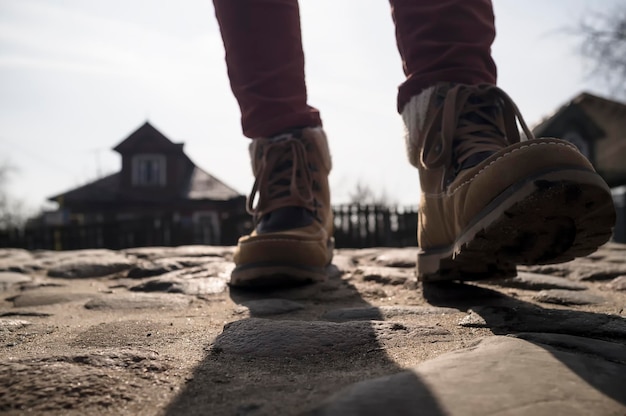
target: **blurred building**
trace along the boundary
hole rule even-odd
[[[582,153],[590,160],[598,172],[612,188],[626,184],[626,103],[616,101],[604,98],[588,93],[582,93],[562,106],[552,115],[533,128],[533,133],[538,137],[556,137],[569,141],[577,146]]]
[[[31,226],[44,227],[54,227],[66,233],[73,232],[73,236],[58,237],[65,241],[55,244],[56,248],[65,248],[69,245],[119,248],[145,245],[200,244],[233,244],[241,232],[242,222],[247,215],[245,211],[245,197],[209,173],[194,164],[183,150],[183,143],[174,143],[147,122],[112,149],[122,156],[121,171],[52,197],[48,199],[58,203],[58,211],[44,213],[37,221],[31,222]],[[79,243],[84,237],[90,240],[86,243]]]
[[[572,142],[589,159],[599,173],[611,187],[617,212],[617,221],[614,234],[614,240],[619,242],[626,243],[626,103],[616,101],[584,92],[562,106],[552,115],[533,128],[533,133],[538,137],[556,137]]]

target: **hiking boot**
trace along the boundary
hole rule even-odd
[[[296,130],[270,138],[254,139],[250,145],[250,153],[255,182],[248,200],[248,211],[254,216],[255,228],[251,234],[240,238],[234,256],[236,267],[232,272],[230,284],[234,286],[269,286],[298,284],[326,280],[326,267],[332,259],[334,244],[332,236],[333,224],[328,178],[331,167],[331,160],[325,133],[321,127]],[[258,192],[258,203],[254,206],[255,197]]]
[[[418,239],[419,247],[417,263],[418,278],[422,281],[451,280],[471,280],[516,276],[516,265],[550,264],[564,262],[592,253],[611,237],[616,216],[609,188],[587,159],[571,143],[553,138],[535,139],[509,96],[493,85],[466,85],[445,83],[431,87],[412,99],[403,110],[403,117],[407,130],[406,143],[410,162],[419,169],[421,188],[418,224]],[[520,136],[516,120],[520,123],[525,136]]]

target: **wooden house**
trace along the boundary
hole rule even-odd
[[[238,228],[245,217],[245,197],[229,186],[193,163],[183,150],[183,143],[174,143],[147,122],[112,149],[122,156],[122,167],[120,171],[79,187],[48,198],[58,203],[58,211],[46,214],[43,220],[46,225],[91,227],[100,224],[114,230],[119,241],[99,244],[89,243],[90,246],[112,246],[116,247],[155,244],[233,244],[240,232]],[[146,239],[146,235],[167,227],[169,231],[163,230],[167,235]]]
[[[532,129],[536,137],[556,137],[569,141],[577,146],[582,153],[590,160],[598,172],[612,188],[626,184],[626,104],[587,93],[581,93]]]
[[[617,220],[614,232],[614,241],[626,243],[626,104],[587,93],[581,93],[535,127],[532,132],[538,137],[555,137],[565,139],[576,145],[583,154],[591,161],[595,168],[612,189],[617,215]]]

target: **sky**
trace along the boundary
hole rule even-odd
[[[248,194],[253,182],[247,148],[249,141],[241,135],[238,106],[232,95],[227,78],[223,47],[211,0],[0,0],[0,162],[15,166],[8,189],[13,198],[23,200],[29,212],[52,207],[45,199],[121,169],[121,157],[111,149],[147,120],[174,142],[184,142],[187,155],[198,165],[243,194]],[[309,102],[320,110],[329,139],[333,163],[330,182],[334,203],[347,202],[359,182],[368,186],[379,196],[385,194],[390,202],[403,205],[418,203],[419,183],[416,169],[407,163],[401,119],[396,110],[396,91],[403,77],[387,0],[300,0]],[[622,0],[494,0],[497,36],[492,50],[499,74],[498,83],[516,102],[531,126],[583,91],[610,96],[601,82],[589,76],[589,67],[578,54],[579,39],[567,31],[590,13],[607,12]]]

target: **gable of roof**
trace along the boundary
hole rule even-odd
[[[153,198],[148,195],[141,195],[131,192],[123,193],[121,185],[121,173],[119,172],[48,198],[48,200],[66,204],[78,203],[131,202],[135,202],[149,199],[157,201],[162,199],[162,195],[158,193]],[[186,186],[182,187],[177,197],[183,200],[201,200],[226,201],[243,196],[234,189],[202,169],[194,165],[186,181]]]
[[[172,199],[187,200],[204,200],[223,201],[241,197],[237,191],[197,166],[191,160],[182,150],[182,144],[173,143],[147,122],[139,128],[113,149],[122,154],[143,151],[156,152],[172,150],[179,152],[186,162],[185,172],[181,179],[181,184],[174,195],[160,192],[134,192],[122,187],[122,172],[115,173],[87,184],[48,198],[48,200],[66,204],[70,203],[81,204],[112,202],[118,203],[131,202],[161,202]]]
[[[588,93],[582,93],[556,110],[552,115],[547,117],[531,129],[533,133],[536,137],[560,137],[565,133],[573,129],[580,133],[585,138],[591,140],[599,139],[605,136],[605,132],[593,119],[585,110],[581,103],[582,100],[595,99],[601,99]]]
[[[242,196],[238,192],[202,169],[196,166],[194,166],[189,183],[188,189],[184,190],[181,196],[186,199],[198,200],[202,199],[221,200],[228,200]]]
[[[626,115],[626,103],[603,97],[586,92],[583,92],[573,99],[572,102],[576,103],[590,105],[588,104],[595,105],[601,107],[607,111],[622,115]]]
[[[152,152],[182,152],[183,143],[174,143],[148,122],[146,122],[121,142],[112,149],[121,154],[137,152],[143,152],[147,151]]]

